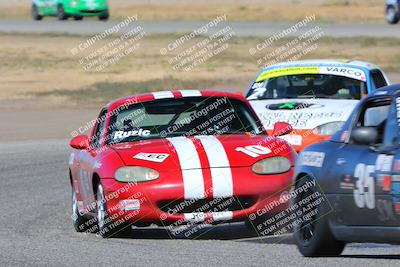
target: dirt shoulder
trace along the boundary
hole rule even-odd
[[[288,47],[284,52],[290,51],[295,46],[290,46],[291,39],[283,39],[273,43],[256,55],[251,55],[248,50],[255,47],[264,39],[258,38],[234,37],[221,44],[218,48],[226,48],[188,70],[174,68],[183,60],[174,60],[179,55],[203,42],[205,37],[196,37],[165,55],[160,53],[161,49],[175,42],[179,36],[173,35],[163,35],[147,36],[137,42],[137,48],[134,52],[122,57],[106,68],[99,71],[85,68],[79,61],[88,57],[99,48],[109,45],[114,39],[100,40],[91,51],[85,51],[78,55],[71,54],[71,49],[86,41],[88,37],[80,36],[45,35],[25,35],[0,34],[0,104],[0,108],[9,108],[23,106],[46,108],[53,108],[81,106],[87,107],[89,105],[98,107],[113,99],[142,92],[175,89],[220,89],[238,91],[245,91],[263,65],[257,63],[262,56],[271,55],[284,47]],[[392,81],[399,81],[397,69],[400,69],[400,56],[398,52],[398,40],[391,38],[324,38],[318,39],[308,53],[300,59],[327,58],[341,58],[365,60],[374,63],[390,74]],[[107,49],[99,55],[103,58],[112,60],[116,57],[107,55],[113,49]],[[195,57],[200,49],[194,49],[186,58]]]
[[[0,142],[7,142],[24,141],[58,139],[68,139],[72,138],[71,133],[76,130],[83,129],[86,123],[91,121],[97,116],[99,109],[93,108],[89,109],[83,108],[58,109],[54,108],[50,109],[32,109],[0,109],[0,120],[2,123],[2,128],[0,136]]]

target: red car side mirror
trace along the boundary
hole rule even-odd
[[[288,134],[293,130],[292,126],[288,123],[284,122],[276,122],[274,125],[274,127],[272,135],[273,136],[277,137],[278,136],[282,136]]]
[[[89,145],[89,141],[88,136],[84,135],[79,135],[70,140],[70,146],[75,149],[82,150],[86,149],[86,150],[90,147]]]

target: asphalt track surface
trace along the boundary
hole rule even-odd
[[[93,234],[78,234],[73,229],[70,217],[70,190],[67,172],[67,165],[69,150],[67,140],[46,140],[42,141],[31,141],[0,143],[0,266],[44,265],[49,266],[84,266],[91,265],[112,266],[116,265],[131,266],[143,265],[148,266],[217,266],[379,266],[397,266],[400,258],[400,246],[393,246],[382,244],[349,244],[342,257],[334,258],[321,258],[305,259],[298,253],[290,237],[286,237],[281,243],[277,244],[278,238],[257,238],[247,231],[244,225],[239,223],[201,230],[205,233],[197,240],[183,238],[171,240],[165,229],[155,227],[151,228],[133,229],[131,237],[123,239],[103,239]]]
[[[54,18],[46,18],[42,21],[34,21],[27,19],[0,19],[0,32],[17,33],[61,33],[81,35],[92,35],[100,33],[116,24],[116,21],[102,22],[94,20],[74,21],[70,20],[66,21],[58,21]],[[336,24],[327,24],[309,23],[306,28],[319,26],[326,36],[335,37],[355,37],[359,36],[380,38],[385,37],[393,37],[400,38],[400,25],[394,25],[366,23]],[[208,31],[207,34],[212,34],[217,30],[229,25],[237,36],[251,36],[266,37],[272,34],[278,33],[294,24],[287,23],[267,22],[222,22],[216,27]],[[131,23],[128,27],[123,28],[120,32],[123,33],[140,24],[147,34],[177,34],[188,33],[205,25],[208,21],[200,21],[196,22],[186,21],[140,21]],[[300,30],[287,36],[294,36],[300,34],[302,31]]]

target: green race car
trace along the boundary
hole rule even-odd
[[[45,16],[56,16],[60,20],[65,20],[72,16],[76,20],[80,20],[87,16],[97,16],[101,20],[107,20],[109,17],[109,10],[107,0],[32,0],[32,16],[34,20],[41,20]]]

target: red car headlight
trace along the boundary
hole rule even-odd
[[[145,167],[137,166],[129,166],[125,167],[122,167],[118,169],[115,173],[115,178],[117,181],[124,182],[142,182],[151,181],[159,178],[159,172],[153,169]]]
[[[259,161],[253,164],[252,167],[252,171],[257,174],[275,174],[284,173],[290,170],[291,165],[289,160],[285,157],[281,156],[277,156],[275,157],[267,158]]]

